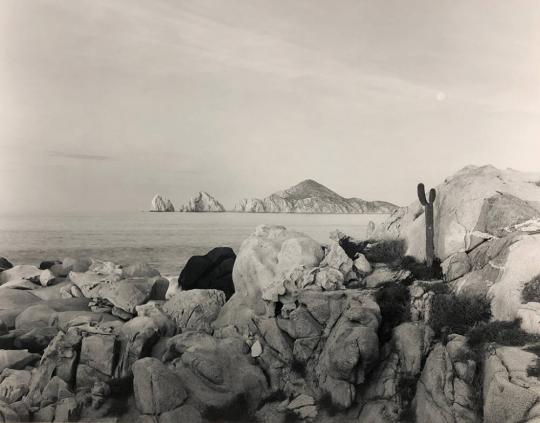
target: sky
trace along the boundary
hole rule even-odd
[[[432,187],[468,164],[490,164],[527,171],[540,171],[540,2],[533,0],[382,0],[192,0],[1,0],[0,11],[0,213],[147,210],[155,193],[169,197],[177,207],[204,189],[228,207],[244,197],[263,197],[311,177],[342,195],[405,205],[414,200],[418,181]]]

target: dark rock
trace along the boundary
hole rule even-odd
[[[9,269],[13,267],[13,264],[3,257],[0,257],[0,272]]]
[[[182,271],[179,277],[178,281],[183,290],[200,289],[217,289],[223,291],[228,300],[236,290],[232,278],[232,271],[236,257],[234,251],[228,247],[219,247],[212,250],[203,256],[194,256],[189,259]]]
[[[39,266],[39,269],[44,270],[50,269],[55,265],[62,265],[62,262],[58,260],[44,260],[46,261],[42,261]]]

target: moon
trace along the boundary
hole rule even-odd
[[[436,94],[436,97],[437,101],[444,101],[446,98],[446,94],[444,92],[440,91]]]

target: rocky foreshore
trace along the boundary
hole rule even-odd
[[[467,169],[437,187],[439,194],[436,215],[438,260],[429,268],[415,253],[415,229],[421,217],[414,205],[397,213],[366,240],[356,240],[336,231],[324,246],[306,235],[280,226],[260,226],[243,243],[237,253],[225,246],[191,258],[177,278],[166,279],[144,262],[122,267],[114,263],[82,258],[44,261],[39,265],[13,265],[6,259],[0,258],[0,421],[68,422],[82,421],[182,423],[203,422],[419,422],[532,422],[540,420],[540,319],[535,317],[540,303],[540,278],[531,277],[540,258],[536,241],[540,219],[533,204],[515,195],[525,192],[531,196],[539,187],[525,177],[506,182],[512,193],[492,199],[490,178],[509,179],[507,174],[488,168]],[[473,187],[476,196],[485,196],[476,215],[466,220],[460,211],[454,211],[466,233],[484,235],[484,241],[447,244],[439,238],[450,233],[446,207],[457,204],[455,194],[467,198],[469,191],[463,187]],[[508,286],[507,307],[501,309],[502,293]],[[479,186],[471,182],[480,175],[486,179]]]

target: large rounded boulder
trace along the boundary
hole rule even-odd
[[[263,291],[269,287],[277,281],[281,281],[295,269],[299,267],[312,268],[317,267],[321,262],[324,256],[323,250],[319,243],[302,233],[289,230],[282,226],[272,226],[260,225],[241,245],[233,270],[233,278],[236,290],[241,295],[256,301],[262,297]]]

